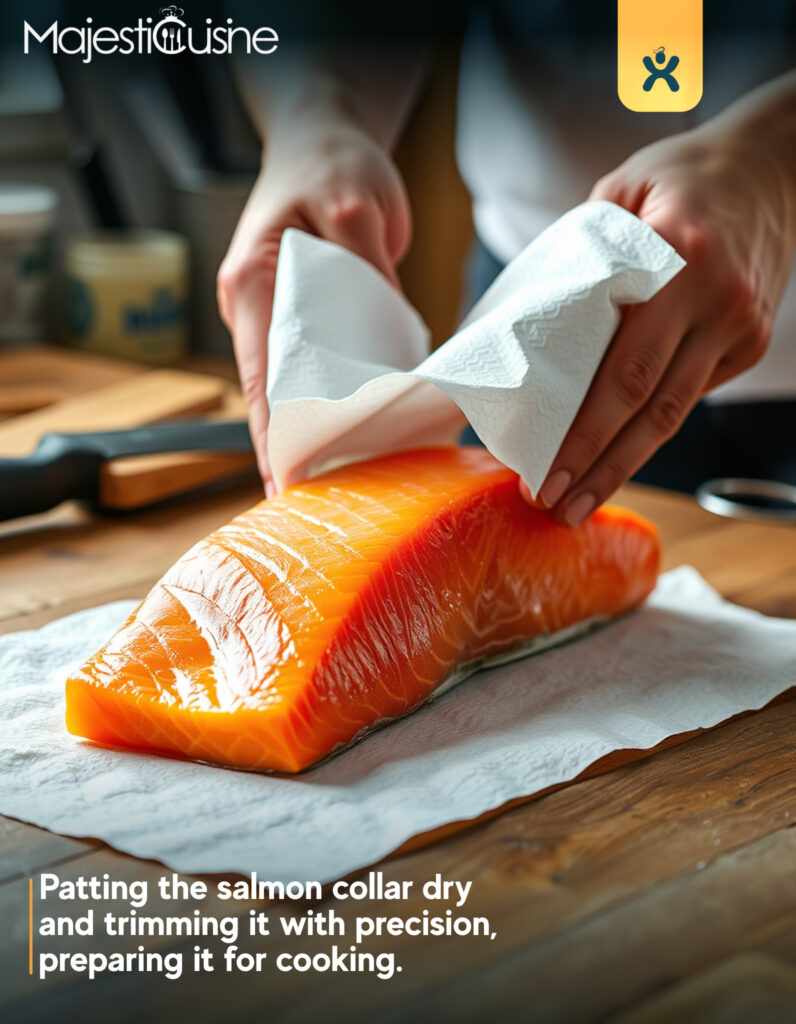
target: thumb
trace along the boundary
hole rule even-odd
[[[619,184],[619,179],[615,173],[611,173],[597,180],[592,188],[588,198],[591,200],[598,200],[600,199],[614,202],[621,205],[621,197],[622,190]]]
[[[647,179],[630,173],[621,167],[599,179],[594,185],[589,195],[589,200],[603,200],[611,202],[638,216],[650,185]]]
[[[358,255],[373,265],[395,287],[400,289],[394,263],[389,254],[387,243],[387,226],[384,213],[375,198],[354,193],[347,196],[327,202],[317,214],[317,227],[320,235]]]

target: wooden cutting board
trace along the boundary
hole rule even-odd
[[[103,507],[118,509],[135,509],[190,491],[217,481],[254,472],[256,464],[254,457],[247,454],[190,452],[137,456],[108,462],[103,468],[100,484],[100,502]],[[209,419],[246,419],[245,403],[238,389],[228,385],[218,410],[210,415]]]
[[[51,431],[81,431],[125,429],[174,418],[211,412],[227,418],[245,417],[245,413],[239,392],[227,381],[218,377],[175,370],[143,370],[118,381],[0,423],[0,456],[24,456],[34,449],[42,435]],[[131,509],[189,491],[228,476],[234,476],[254,466],[254,458],[249,455],[191,452],[136,457],[109,462],[103,468],[100,487],[100,503],[108,508]]]
[[[185,415],[203,413],[220,407],[227,386],[225,382],[213,377],[172,370],[153,370],[57,403],[36,411],[0,423],[0,456],[22,456],[32,452],[43,434],[53,431],[72,432],[125,429]]]
[[[30,412],[107,385],[113,384],[145,372],[145,368],[136,364],[100,356],[47,346],[34,346],[0,351],[0,418]]]

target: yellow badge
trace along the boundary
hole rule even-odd
[[[694,108],[701,100],[703,85],[703,23],[702,0],[618,0],[618,26],[617,53],[618,95],[624,106],[636,112],[682,112]]]

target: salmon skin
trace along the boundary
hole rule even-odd
[[[485,663],[508,660],[628,610],[643,601],[654,585],[660,558],[655,527],[630,511],[603,506],[575,530],[557,524],[548,512],[530,507],[518,493],[518,477],[484,450],[451,447],[404,452],[341,468],[291,488],[255,506],[195,545],[168,571],[110,641],[67,680],[66,727],[72,733],[105,745],[164,753],[245,769],[294,773],[310,767],[384,722],[402,716]]]

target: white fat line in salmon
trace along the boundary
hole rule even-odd
[[[379,719],[358,732],[350,741],[335,748],[324,758],[298,773],[288,774],[277,772],[257,772],[261,774],[273,774],[288,778],[310,772],[350,749],[374,732],[399,721],[442,696],[478,672],[515,662],[544,651],[570,642],[623,616],[613,617],[601,614],[582,621],[551,634],[543,634],[525,641],[510,650],[476,659],[459,666],[429,694],[421,701],[399,715]]]
[[[421,701],[399,715],[380,719],[372,723],[355,735],[350,741],[335,748],[322,759],[294,774],[270,770],[242,768],[230,765],[222,765],[197,758],[189,759],[219,770],[252,773],[290,779],[312,772],[358,744],[372,733],[399,721],[439,698],[478,672],[508,664],[568,643],[630,614],[636,609],[631,610],[618,616],[599,615],[582,621],[551,634],[544,634],[530,639],[507,651],[477,659],[459,666],[428,695]],[[153,750],[149,755],[174,759],[174,754],[161,754]]]

